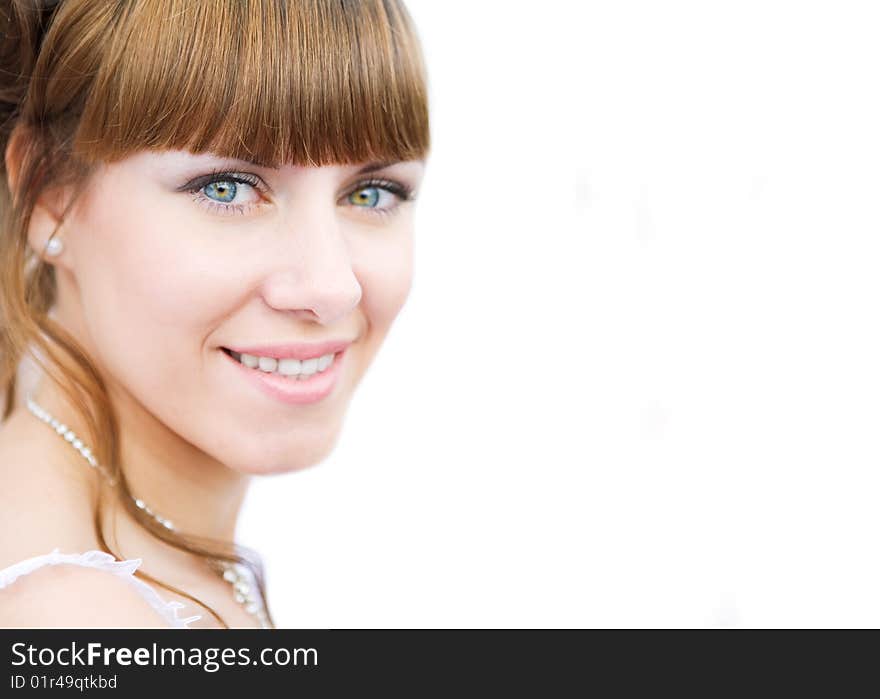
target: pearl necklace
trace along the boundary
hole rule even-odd
[[[259,621],[261,628],[271,628],[267,613],[250,570],[241,564],[222,561],[212,561],[211,565],[218,574],[232,586],[235,601],[243,606],[245,610]],[[39,405],[28,394],[27,405],[29,411],[52,428],[84,457],[90,465],[101,473],[111,484],[115,484],[116,480],[97,461],[91,451],[73,431],[55,418]],[[176,531],[174,524],[169,520],[157,514],[141,499],[133,498],[134,504],[157,522],[170,531]]]

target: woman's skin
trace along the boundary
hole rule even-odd
[[[394,181],[416,192],[424,172],[424,161],[398,162],[358,175],[367,164],[269,169],[243,161],[181,151],[142,151],[115,163],[100,166],[55,235],[64,241],[63,253],[47,260],[56,266],[59,291],[54,317],[82,344],[105,377],[121,420],[122,460],[133,493],[185,533],[233,541],[236,519],[251,476],[294,471],[319,463],[334,447],[351,397],[408,296],[412,278],[414,203],[382,187],[362,184],[371,178]],[[59,547],[65,554],[99,548],[92,527],[93,498],[99,476],[78,452],[20,405],[0,429],[0,529],[17,535],[0,539],[0,568]],[[0,619],[16,617],[23,625],[55,624],[150,625],[152,610],[116,585],[65,565],[63,570],[38,572],[0,593]],[[311,404],[284,404],[247,382],[219,347],[349,339],[336,388],[327,398]],[[108,516],[121,556],[143,558],[143,570],[210,603],[234,625],[251,626],[256,622],[232,600],[230,587],[198,559],[154,540],[117,507]],[[45,192],[30,224],[29,244],[41,253],[71,194],[61,189]],[[37,402],[81,436],[86,430],[55,386],[44,379],[34,396]],[[111,602],[113,624],[99,615],[59,618],[76,594],[81,605],[84,589]],[[189,194],[181,188],[214,170],[258,177],[259,187],[221,177]],[[11,186],[18,168],[12,143],[6,153]],[[54,596],[50,610],[43,604],[46,593]],[[188,604],[186,614],[204,613]],[[175,598],[160,588],[163,599]]]

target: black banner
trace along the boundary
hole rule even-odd
[[[439,690],[450,696],[494,696],[503,687],[539,697],[578,696],[603,687],[603,694],[626,696],[635,691],[690,688],[709,696],[734,689],[788,692],[798,684],[839,694],[846,685],[858,686],[876,658],[876,632],[848,633],[851,644],[842,642],[843,632],[819,632],[720,630],[692,631],[468,630],[74,630],[0,629],[0,661],[5,672],[0,677],[0,697],[63,696],[87,692],[121,696],[152,691],[177,692],[242,692],[283,688],[283,695],[342,696],[339,692],[416,697]]]

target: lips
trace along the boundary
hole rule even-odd
[[[305,404],[318,402],[330,395],[336,386],[347,351],[343,349],[337,352],[333,362],[325,371],[316,373],[305,379],[294,378],[247,367],[234,358],[226,349],[222,348],[227,360],[235,370],[249,385],[257,387],[267,395],[285,404]]]
[[[239,354],[247,354],[255,356],[279,359],[290,358],[304,360],[319,357],[326,354],[342,352],[351,344],[352,340],[342,339],[313,343],[286,343],[267,345],[230,345],[223,347]]]

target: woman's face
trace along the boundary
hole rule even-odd
[[[247,473],[269,473],[297,469],[320,461],[333,447],[350,398],[409,294],[413,269],[413,202],[405,200],[406,192],[418,189],[423,173],[423,161],[399,162],[363,172],[368,163],[348,166],[264,168],[251,163],[184,151],[144,151],[99,169],[59,231],[66,248],[56,262],[60,287],[58,315],[97,361],[114,389],[179,437],[229,467]],[[286,373],[311,369],[314,362],[297,361],[288,343],[320,343],[337,340],[347,345],[325,372],[304,380]],[[255,369],[236,361],[224,348],[262,354]]]

